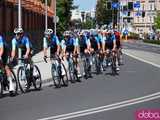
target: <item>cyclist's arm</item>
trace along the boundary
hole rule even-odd
[[[17,43],[15,39],[12,40],[12,45],[11,58],[13,59],[15,57],[16,53],[16,49]]]
[[[113,50],[117,49],[116,48],[116,39],[114,35],[113,37]]]
[[[57,54],[60,54],[60,43],[58,37],[56,35],[56,39],[57,49]]]
[[[47,56],[47,51],[48,47],[47,42],[47,40],[44,36],[43,41],[43,48],[44,56]]]
[[[25,45],[27,50],[26,51],[25,56],[28,56],[29,55],[31,50],[30,45],[30,43],[28,38],[26,38],[26,45]]]

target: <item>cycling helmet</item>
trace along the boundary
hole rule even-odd
[[[15,28],[14,31],[15,34],[22,33],[24,32],[22,28]]]
[[[50,35],[54,32],[53,31],[52,29],[49,29],[45,30],[44,34],[46,35]]]

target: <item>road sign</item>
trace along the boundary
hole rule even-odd
[[[120,6],[121,5],[117,2],[112,2],[112,8],[114,9],[118,9]]]
[[[134,14],[137,16],[141,16],[143,14],[139,11]]]
[[[54,22],[58,23],[59,21],[59,17],[57,16],[53,16],[53,22]]]
[[[136,1],[134,4],[134,8],[140,8],[140,1]]]

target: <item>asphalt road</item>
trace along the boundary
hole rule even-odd
[[[121,70],[118,76],[111,76],[109,69],[101,75],[94,75],[92,79],[84,80],[81,83],[71,84],[67,87],[56,89],[52,86],[48,85],[43,87],[42,91],[34,91],[24,94],[19,95],[15,97],[5,97],[0,100],[0,120],[34,120],[51,117],[60,115],[99,107],[109,105],[120,102],[149,95],[155,93],[160,92],[160,77],[159,72],[160,74],[160,69],[151,65],[142,62],[127,56],[125,56],[125,65],[121,66]],[[88,115],[71,118],[71,120],[107,120],[105,119],[114,120],[135,120],[135,111],[139,109],[148,108],[160,108],[160,100],[158,97],[157,99],[132,105],[127,106],[120,108],[105,111]]]

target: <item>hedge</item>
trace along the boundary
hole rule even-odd
[[[143,42],[148,43],[160,45],[160,40],[143,40]]]

